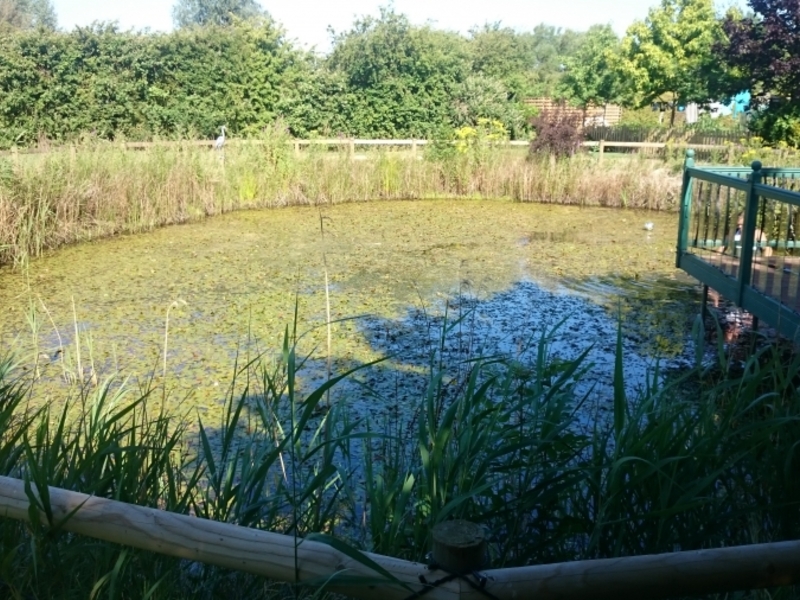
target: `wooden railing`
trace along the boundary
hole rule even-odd
[[[360,148],[395,148],[408,149],[413,153],[432,142],[424,139],[369,139],[347,138],[331,138],[327,139],[293,139],[286,142],[294,147],[295,152],[299,154],[304,147],[319,146],[344,149],[352,155]],[[627,149],[657,151],[667,148],[688,148],[689,144],[682,142],[640,142],[601,140],[599,141],[585,141],[581,145],[587,148],[594,148],[599,154],[600,159],[610,149]],[[213,140],[197,140],[175,141],[164,140],[149,142],[110,142],[103,147],[114,147],[126,150],[144,150],[154,148],[176,148],[194,147],[211,149],[214,145]],[[1,153],[3,155],[34,154],[47,153],[55,151],[77,152],[76,146],[59,146],[53,147],[22,149],[15,148]],[[739,147],[732,145],[692,144],[691,147],[700,150],[735,152]],[[270,142],[256,139],[228,139],[225,147],[239,147],[249,145],[262,145]],[[527,147],[531,142],[524,140],[494,142],[495,145],[514,147]]]
[[[455,577],[427,565],[369,553],[343,552],[328,544],[132,505],[56,488],[47,488],[51,518],[60,529],[153,552],[256,574],[275,580],[311,585],[357,598],[396,600],[422,596],[431,600],[483,600],[487,598],[524,600],[658,598],[790,585],[800,582],[800,542],[795,541],[663,554],[488,570]],[[0,476],[0,517],[30,521],[31,502],[23,481]],[[33,491],[35,503],[40,504],[42,495]],[[41,522],[48,522],[43,512]]]
[[[800,169],[766,168],[757,160],[748,168],[724,167],[697,167],[694,163],[694,151],[688,150],[685,163],[677,246],[676,265],[779,331],[784,336],[795,340],[800,332],[800,192]]]
[[[588,138],[594,140],[603,139],[607,141],[622,142],[678,142],[691,145],[720,145],[739,144],[740,140],[749,138],[750,134],[745,128],[731,131],[702,131],[690,128],[675,128],[665,129],[649,127],[615,126],[597,126],[587,126],[584,131]]]

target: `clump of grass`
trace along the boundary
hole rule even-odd
[[[283,133],[268,131],[258,143],[231,143],[222,154],[191,145],[152,148],[144,151],[128,151],[111,144],[94,144],[68,151],[19,156],[15,163],[0,163],[0,263],[20,264],[62,244],[125,233],[134,233],[241,209],[393,199],[436,197],[509,197],[523,201],[661,209],[673,208],[681,180],[658,161],[644,160],[599,162],[593,157],[579,154],[567,160],[526,160],[524,151],[495,146],[477,147],[465,153],[435,154],[421,161],[411,152],[370,151],[355,159],[346,152],[331,152],[319,146],[296,154]]]
[[[645,208],[653,210],[673,210],[677,205],[680,189],[680,183],[675,174],[669,170],[665,164],[659,161],[637,157],[599,162],[593,155],[577,154],[569,159],[553,160],[548,156],[532,155],[528,167],[516,178],[509,182],[511,196],[517,200],[547,203],[569,204],[618,208]]]

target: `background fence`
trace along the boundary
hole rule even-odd
[[[701,151],[722,151],[732,154],[745,148],[737,144],[727,143],[709,143],[689,142],[679,139],[663,141],[635,141],[604,139],[583,141],[582,146],[599,153],[601,159],[606,152],[613,151],[633,152],[656,155],[667,149],[678,149],[691,147]],[[296,154],[312,146],[326,147],[330,150],[344,150],[353,155],[359,150],[374,148],[390,150],[405,150],[414,154],[432,142],[424,139],[376,139],[333,138],[329,139],[298,139],[286,141],[293,146]],[[107,142],[106,146],[119,148],[125,150],[145,150],[153,148],[213,148],[214,140],[199,140],[177,141],[164,140],[148,142]],[[42,154],[54,152],[78,152],[78,147],[74,146],[49,146],[40,148],[20,149],[15,148],[9,151],[1,152],[0,155],[15,157],[21,154]],[[255,139],[228,139],[225,148],[251,145],[265,145],[271,142]],[[514,140],[502,142],[492,142],[493,146],[526,148],[531,143],[526,140]],[[697,139],[714,141],[714,137]]]

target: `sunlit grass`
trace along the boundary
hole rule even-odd
[[[67,151],[3,159],[0,170],[0,263],[20,264],[62,244],[123,233],[134,233],[241,209],[350,202],[441,197],[496,198],[593,206],[670,209],[675,206],[681,178],[660,160],[636,159],[601,162],[593,155],[580,155],[566,161],[529,160],[524,151],[490,148],[442,157],[423,152],[368,151],[356,161],[346,152],[331,152],[326,148],[313,146],[298,153],[279,134],[256,144],[231,144],[221,153],[192,145],[156,147],[143,151],[127,151],[111,144],[94,144]]]

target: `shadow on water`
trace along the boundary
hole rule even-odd
[[[287,390],[276,396],[258,389],[262,382],[253,379],[237,426],[231,431],[217,415],[202,413],[206,436],[204,452],[212,454],[219,464],[234,457],[246,463],[251,455],[259,459],[246,468],[265,469],[269,474],[245,497],[262,498],[253,504],[252,515],[259,515],[258,502],[274,505],[276,514],[294,510],[292,519],[277,519],[272,528],[283,533],[344,529],[349,536],[358,536],[367,513],[367,480],[371,469],[402,467],[418,461],[421,423],[426,420],[426,398],[437,383],[435,403],[441,410],[463,394],[465,379],[477,359],[504,362],[522,369],[534,363],[543,349],[548,364],[557,366],[578,359],[586,349],[585,372],[563,388],[575,401],[569,412],[569,431],[592,438],[593,432],[612,430],[612,380],[620,312],[609,305],[624,289],[627,306],[622,322],[626,382],[632,399],[645,385],[659,357],[664,366],[685,361],[683,351],[648,353],[642,342],[648,328],[672,327],[652,314],[674,311],[674,319],[688,319],[697,306],[696,290],[682,282],[610,280],[583,281],[561,289],[551,291],[531,282],[520,282],[485,299],[462,294],[443,299],[436,305],[409,309],[397,319],[365,317],[358,320],[357,332],[384,361],[368,366],[349,356],[333,356],[334,376],[355,368],[355,372],[335,385],[304,421],[305,399],[326,382],[326,359],[318,353],[304,360],[298,376],[302,381],[291,405]],[[237,507],[243,514],[236,521],[248,526],[247,503]],[[270,425],[253,438],[254,423],[266,421]],[[202,450],[204,442],[197,436],[193,445]],[[308,508],[324,499],[323,509]],[[287,434],[291,442],[277,449]],[[325,435],[336,442],[326,446]],[[320,509],[327,523],[319,522]]]
[[[690,364],[688,332],[699,307],[697,288],[691,282],[666,279],[600,278],[569,282],[554,291],[532,282],[517,282],[506,290],[482,299],[466,293],[445,297],[432,306],[410,307],[398,318],[363,317],[356,320],[356,335],[362,337],[377,356],[387,357],[385,361],[357,371],[331,389],[330,404],[343,403],[350,421],[370,424],[371,430],[402,436],[414,430],[433,373],[441,373],[445,393],[455,395],[475,362],[498,360],[528,368],[536,363],[542,350],[546,364],[567,364],[587,352],[583,364],[587,369],[574,384],[575,426],[583,432],[610,426],[613,401],[613,379],[617,334],[621,323],[625,378],[629,397],[636,398],[658,367],[677,369]],[[320,350],[306,359],[298,375],[301,393],[307,393],[326,383],[327,361]],[[333,376],[364,365],[349,356],[331,357]]]

